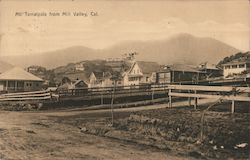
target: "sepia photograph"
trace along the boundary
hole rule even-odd
[[[250,19],[249,0],[21,0],[0,0],[0,160],[250,160]]]

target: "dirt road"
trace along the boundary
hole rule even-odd
[[[54,123],[54,119],[50,115],[52,114],[25,112],[12,112],[0,111],[0,160],[15,159],[40,159],[85,159],[89,160],[110,159],[133,159],[137,160],[170,159],[176,160],[183,159],[183,157],[178,157],[166,152],[167,151],[159,150],[153,148],[126,142],[123,142],[112,139],[81,133],[78,128],[68,124],[62,123]],[[71,116],[80,112],[70,112]],[[53,116],[57,116],[57,112],[53,112]],[[61,111],[58,115],[62,115]],[[66,114],[68,112],[62,112]]]
[[[18,112],[0,111],[0,160],[15,159],[17,160],[22,159],[40,160],[47,159],[59,160],[70,159],[79,159],[96,160],[102,159],[143,160],[167,160],[194,159],[194,157],[188,157],[185,155],[178,154],[162,149],[158,149],[155,147],[151,147],[137,143],[98,136],[84,132],[83,133],[79,127],[86,123],[91,124],[107,123],[110,119],[110,109],[94,110],[72,109],[70,110],[38,111],[26,112]],[[139,113],[160,118],[167,122],[170,116],[173,119],[184,114],[175,113],[174,109],[170,109],[170,112],[161,113],[167,105],[163,104],[159,105],[155,105],[131,108],[115,109],[115,119],[128,117],[132,113]],[[185,102],[179,102],[173,105],[174,107],[187,105]],[[187,116],[199,114],[195,112],[193,113],[189,111]],[[199,103],[206,103],[211,102],[211,100],[203,100]],[[151,112],[152,109],[158,109],[157,112]],[[245,122],[240,119],[235,120]],[[186,113],[184,110],[180,113]],[[143,128],[134,128],[138,130]],[[240,118],[236,116],[235,118]]]

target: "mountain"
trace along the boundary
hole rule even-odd
[[[188,64],[198,64],[202,62],[218,63],[222,59],[227,56],[241,51],[229,45],[217,40],[212,38],[202,37],[197,37],[189,34],[183,33],[184,34],[179,34],[167,39],[161,40],[139,41],[129,41],[123,42],[107,48],[100,50],[93,49],[82,46],[74,46],[69,48],[48,52],[37,54],[18,56],[1,57],[5,60],[13,64],[25,67],[36,64],[37,65],[43,66],[48,68],[52,68],[67,64],[71,62],[77,62],[85,60],[101,59],[106,58],[117,58],[121,56],[126,53],[136,52],[140,54],[137,57],[138,60],[150,61],[154,61],[158,62],[162,64],[168,64],[184,62]]]
[[[10,56],[0,58],[6,61],[19,66],[22,67],[27,67],[32,65],[36,65],[45,67],[50,69],[53,68],[71,63],[76,62],[87,59],[92,59],[95,57],[99,57],[98,51],[96,50],[81,46],[74,46],[72,47],[48,52],[36,54],[27,55],[15,56]]]
[[[147,41],[143,41],[125,42],[111,47],[111,48],[107,49],[107,53],[126,53],[135,51],[140,54],[136,57],[141,60],[152,61],[156,61],[163,64],[174,63],[182,63],[182,62],[190,64],[197,64],[208,61],[208,62],[217,64],[219,60],[220,60],[226,56],[240,52],[239,50],[222,42],[215,39],[206,37],[202,38],[193,36],[189,34],[183,33],[184,34],[179,34],[168,39],[163,40]]]

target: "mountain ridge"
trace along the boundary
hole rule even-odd
[[[139,53],[137,57],[138,60],[155,61],[161,64],[168,64],[173,63],[182,62],[193,64],[198,64],[202,62],[207,61],[211,63],[217,63],[223,58],[230,55],[241,51],[225,43],[210,37],[197,37],[190,34],[185,33],[181,33],[166,39],[160,40],[136,41],[125,41],[111,46],[104,49],[94,49],[83,46],[74,46],[62,49],[41,53],[28,55],[18,56],[13,56],[1,57],[6,61],[12,64],[17,65],[23,67],[27,67],[34,64],[46,67],[47,68],[53,68],[65,65],[69,63],[75,63],[80,61],[97,59],[116,58],[120,57],[126,53],[137,52]],[[25,59],[25,61],[20,61],[20,59]]]

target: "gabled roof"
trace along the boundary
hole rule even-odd
[[[85,83],[89,83],[89,79],[90,73],[86,72],[77,72],[75,73],[68,73],[61,75],[59,76],[61,77],[56,76],[58,77],[57,80],[60,81],[62,81],[60,80],[64,77],[68,77],[71,81],[79,80],[83,80]]]
[[[14,66],[6,62],[2,61],[0,61],[0,74],[14,67]]]
[[[75,86],[82,82],[87,86],[87,83],[83,80],[78,80],[74,82],[73,85],[74,86]]]
[[[134,64],[128,61],[110,61],[106,63],[106,65],[111,67],[112,72],[123,72],[129,70],[130,68],[130,67]]]
[[[94,74],[97,80],[98,80],[111,77],[111,73],[109,72],[95,71],[91,72]]]
[[[73,83],[70,82],[69,84],[68,82],[63,84],[58,87],[58,90],[64,90],[73,89],[77,88],[77,85],[81,83],[82,81],[84,86],[83,87],[83,88],[88,86],[88,85],[85,81],[81,80],[78,80]]]
[[[18,67],[13,67],[15,68],[10,69],[5,72],[1,74],[0,75],[0,80],[19,80],[34,81],[44,81],[38,77],[37,77],[34,75]]]
[[[204,69],[216,70],[220,70],[221,69],[217,68],[215,64],[211,64],[206,62],[205,63],[201,63],[199,66],[199,67],[201,70]]]
[[[134,63],[137,63],[140,68],[142,73],[145,74],[149,74],[160,70],[160,65],[156,62],[152,62],[140,61],[138,61]]]

